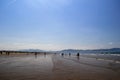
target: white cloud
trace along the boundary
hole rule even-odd
[[[57,50],[62,49],[62,47],[56,44],[51,44],[45,43],[47,44],[33,43],[26,43],[20,42],[17,42],[13,43],[5,43],[7,44],[4,43],[0,45],[0,50],[14,50],[27,49],[36,49],[49,50]]]

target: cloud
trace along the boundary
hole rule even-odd
[[[4,43],[0,45],[0,50],[14,50],[27,49],[36,49],[49,50],[57,50],[62,49],[62,47],[56,44],[45,43],[47,44],[43,43],[42,44],[40,43],[32,43],[18,42],[14,42],[10,43]]]

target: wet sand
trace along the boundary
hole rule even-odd
[[[115,61],[104,59],[106,60],[97,57],[96,59],[96,57],[92,55],[88,56],[89,55],[85,55],[78,57],[77,57],[73,55],[70,56],[68,55],[63,56],[59,55],[50,54],[44,55],[34,55],[30,54],[32,55],[10,55],[8,56],[4,55],[0,55],[0,80],[120,80],[120,63],[115,62]],[[114,58],[112,59],[114,60]]]

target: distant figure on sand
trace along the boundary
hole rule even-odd
[[[76,54],[78,61],[80,58],[80,54],[78,52],[77,55]]]
[[[64,56],[64,53],[60,54],[63,56]]]
[[[69,56],[71,56],[71,53],[69,53]]]
[[[0,53],[2,56],[2,50]]]
[[[8,56],[10,53],[11,52],[8,52]]]
[[[44,54],[46,57],[46,52]]]
[[[37,55],[37,52],[35,52],[35,55]]]
[[[44,56],[45,58],[47,53],[45,52],[44,52]]]
[[[39,53],[35,52],[34,56],[35,54],[35,58],[37,58],[37,54]]]
[[[11,52],[6,52],[6,55],[9,55],[10,53]]]
[[[77,54],[78,58],[80,55],[78,52]]]

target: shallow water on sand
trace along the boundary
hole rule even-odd
[[[68,55],[63,56],[59,55],[50,54],[44,55],[40,54],[35,56],[36,55],[29,54],[31,55],[24,55],[26,54],[19,55],[15,54],[17,55],[10,55],[8,56],[4,55],[0,55],[0,80],[120,80],[120,63],[115,63],[117,62],[102,59],[94,56],[88,55],[82,55],[84,56],[77,57],[73,55],[70,56]],[[107,59],[106,56],[105,58]]]
[[[52,67],[52,60],[50,55],[46,56],[42,55],[33,56],[35,55],[14,55],[12,56],[4,56],[2,57],[1,55],[0,60],[0,80],[47,80],[51,79]]]

